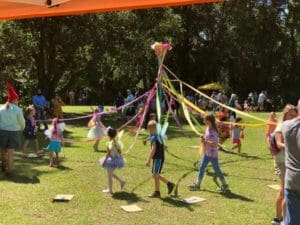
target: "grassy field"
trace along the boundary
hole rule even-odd
[[[225,194],[218,193],[214,173],[211,166],[208,167],[202,186],[203,190],[195,192],[188,191],[187,186],[195,181],[198,169],[198,150],[189,146],[199,145],[199,138],[190,130],[188,126],[184,126],[184,134],[172,123],[168,132],[169,139],[164,174],[178,185],[174,196],[168,196],[166,187],[161,185],[162,199],[148,199],[147,195],[153,191],[153,182],[150,169],[144,163],[149,151],[149,145],[145,147],[142,143],[141,139],[147,136],[147,132],[143,132],[133,149],[126,157],[127,163],[125,169],[116,172],[127,181],[125,192],[118,192],[119,188],[117,183],[114,187],[116,193],[112,198],[101,192],[107,185],[107,175],[98,165],[98,159],[104,156],[104,152],[93,152],[92,143],[85,142],[88,119],[67,123],[67,136],[76,141],[64,147],[65,159],[62,153],[62,166],[58,168],[48,168],[48,157],[37,159],[27,159],[21,158],[19,152],[16,153],[15,168],[15,176],[10,179],[5,178],[4,174],[0,174],[0,224],[7,225],[18,224],[63,224],[136,225],[162,224],[167,225],[193,225],[228,224],[233,225],[256,224],[262,225],[269,224],[274,213],[274,201],[276,192],[268,188],[267,185],[277,183],[273,170],[273,163],[264,141],[264,135],[265,127],[253,128],[246,128],[241,155],[233,152],[220,151],[220,164],[232,191]],[[64,107],[67,116],[73,116],[90,112],[90,107]],[[53,203],[52,198],[58,194],[75,194],[74,199],[68,203]],[[123,211],[119,206],[136,203],[145,211],[130,214]],[[207,199],[204,203],[193,205],[188,205],[182,202],[181,198],[197,196]],[[116,126],[121,123],[114,121],[112,117],[108,116],[103,119],[103,124]],[[123,138],[125,149],[129,146],[133,139],[133,134]],[[48,144],[41,134],[40,139],[44,147]],[[104,151],[105,139],[100,144],[100,149]],[[225,144],[229,149],[232,145],[229,140]],[[266,119],[266,114],[256,114],[262,117]]]

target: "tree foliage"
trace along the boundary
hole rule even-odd
[[[300,37],[300,1],[284,0],[236,0],[217,4],[194,5],[181,7],[117,12],[85,15],[0,22],[0,66],[2,85],[8,80],[21,84],[20,88],[29,101],[29,93],[33,93],[37,87],[42,88],[49,99],[57,92],[65,95],[69,89],[87,89],[92,95],[91,101],[95,103],[109,103],[116,96],[116,92],[135,87],[139,83],[148,88],[154,80],[157,68],[156,58],[149,46],[155,41],[166,41],[171,42],[174,48],[167,58],[167,65],[183,79],[195,86],[214,81],[220,81],[242,96],[253,90],[266,90],[273,95],[280,95],[287,101],[293,101],[299,96],[300,76],[300,55],[299,51]]]

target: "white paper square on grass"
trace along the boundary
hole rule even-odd
[[[190,197],[182,200],[186,203],[189,204],[194,204],[199,203],[205,201],[206,201],[206,199],[195,196]]]
[[[69,201],[73,199],[74,195],[69,195],[59,194],[61,195],[56,195],[53,200],[56,201]]]
[[[276,184],[272,185],[268,185],[268,187],[274,190],[279,191],[280,189],[280,185]]]
[[[127,212],[139,212],[144,210],[142,209],[138,206],[135,204],[131,205],[129,205],[121,206],[122,209]]]

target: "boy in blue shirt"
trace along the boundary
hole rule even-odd
[[[160,197],[160,181],[161,181],[167,184],[168,192],[169,195],[175,188],[175,184],[171,182],[163,176],[160,174],[162,170],[164,162],[164,144],[159,142],[156,128],[157,122],[154,120],[150,120],[148,124],[148,129],[151,135],[150,139],[151,143],[151,149],[150,153],[146,162],[146,166],[150,166],[151,158],[153,161],[152,168],[152,172],[155,184],[155,191],[147,197]]]

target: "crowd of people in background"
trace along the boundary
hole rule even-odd
[[[215,100],[221,103],[226,104],[232,107],[236,108],[240,110],[252,112],[255,111],[260,112],[267,111],[276,111],[276,107],[279,103],[280,107],[283,103],[280,96],[274,97],[268,95],[266,91],[261,91],[258,95],[258,92],[250,92],[245,100],[240,99],[237,94],[233,93],[229,96],[223,91],[216,92],[218,91],[212,91],[210,97]],[[192,102],[196,105],[205,110],[214,111],[214,112],[218,110],[219,105],[198,94],[195,95],[191,92],[186,94],[186,98]]]

